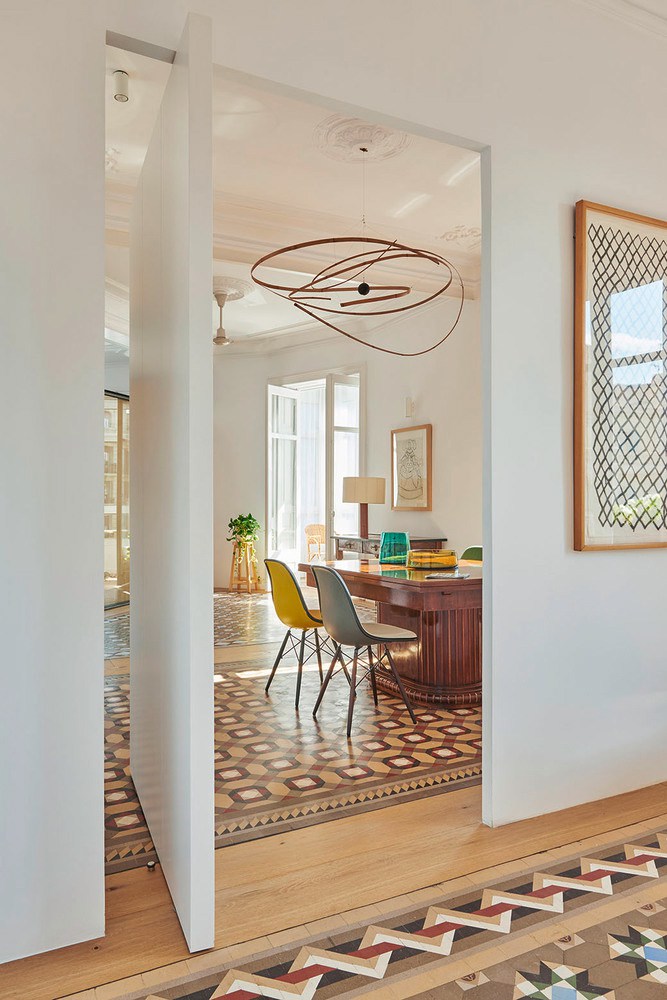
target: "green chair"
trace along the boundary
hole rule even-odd
[[[465,549],[460,558],[462,560],[478,561],[483,562],[483,549],[481,545],[479,546],[471,546]]]
[[[410,547],[409,535],[404,532],[382,532],[379,555],[379,562],[385,564],[406,565],[408,554]]]

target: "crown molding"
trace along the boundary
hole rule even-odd
[[[572,0],[581,6],[585,6],[602,14],[610,16],[625,23],[649,32],[653,35],[660,35],[667,38],[667,18],[631,0]]]
[[[262,256],[279,247],[320,239],[328,233],[335,236],[356,235],[359,229],[359,220],[326,212],[307,210],[255,198],[240,197],[216,190],[214,198],[214,212],[213,227],[214,259],[253,264]],[[473,231],[468,227],[460,227],[460,236],[455,229],[429,239],[409,227],[393,225],[376,225],[369,229],[369,235],[431,250],[448,258],[462,274],[467,297],[475,298],[479,296],[480,256],[478,248],[471,252],[468,246]],[[134,190],[133,186],[108,180],[106,186],[106,243],[116,246],[129,246],[129,230]],[[324,249],[308,248],[301,257],[293,256],[291,269],[318,270],[329,259]],[[426,268],[407,265],[406,270],[417,282],[420,278],[432,284],[432,273]]]
[[[230,361],[230,360],[260,356],[271,357],[288,350],[296,350],[315,345],[320,345],[337,341],[341,339],[339,334],[335,334],[318,324],[312,323],[301,329],[289,328],[245,337],[233,342],[229,347],[222,347],[214,352],[214,360]]]
[[[120,283],[106,276],[105,281],[105,327],[127,337],[129,333],[129,289]]]

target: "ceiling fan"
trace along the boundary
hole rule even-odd
[[[213,280],[213,296],[219,308],[219,325],[216,331],[216,335],[213,339],[214,345],[227,347],[235,342],[227,336],[222,320],[223,308],[227,302],[238,300],[243,298],[253,291],[253,286],[250,282],[234,277],[214,275]]]
[[[233,342],[227,335],[223,325],[222,315],[224,306],[230,296],[227,290],[223,291],[215,289],[215,282],[213,294],[219,308],[219,325],[216,332],[216,336],[213,339],[213,344],[219,346],[227,346],[232,344]]]

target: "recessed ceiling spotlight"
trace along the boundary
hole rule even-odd
[[[129,76],[127,72],[122,70],[117,70],[113,72],[114,94],[114,100],[124,103],[129,102]]]

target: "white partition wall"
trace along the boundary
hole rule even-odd
[[[0,963],[104,934],[103,716],[103,391],[104,259],[103,255],[104,49],[103,11],[88,0],[65,0],[58,4],[37,1],[0,5],[0,62],[12,83],[0,106],[0,416],[3,431],[0,441],[0,636]]]
[[[131,628],[131,763],[136,788],[190,949],[194,951],[214,945],[213,697],[212,576],[212,378],[211,309],[212,295],[212,73],[209,19],[194,15],[188,18],[140,179],[132,231],[130,392],[132,400],[131,500],[132,603]]]

